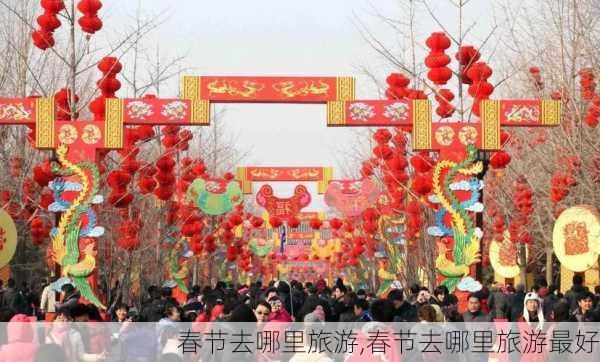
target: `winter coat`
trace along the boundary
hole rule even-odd
[[[152,300],[148,303],[143,306],[141,311],[141,315],[145,318],[147,322],[158,322],[162,318],[166,305],[166,301],[162,299],[157,298]]]
[[[585,292],[586,292],[586,290],[583,286],[579,285],[574,285],[565,293],[565,297],[568,301],[570,306],[570,311],[574,311],[578,308],[577,299],[579,295]]]
[[[516,321],[522,316],[523,312],[523,308],[525,296],[525,292],[516,292],[510,296],[509,313],[509,321]]]
[[[498,290],[491,293],[488,301],[488,305],[490,310],[490,314],[493,319],[503,319],[508,318],[509,311],[508,296],[503,293],[503,292]]]
[[[70,310],[76,306],[79,302],[80,296],[79,292],[75,292],[65,298],[62,303],[56,303],[56,311],[59,312],[63,310]]]
[[[27,314],[28,307],[26,298],[22,294],[21,292],[14,288],[7,288],[2,297],[2,303],[0,304],[3,308],[7,308],[12,310],[16,312],[16,313]]]
[[[409,303],[404,301],[398,309],[394,308],[394,315],[393,322],[417,322],[417,308]]]
[[[468,311],[466,311],[463,315],[464,322],[491,322],[491,319],[489,315],[480,311],[481,312],[472,313]]]
[[[8,344],[4,345],[0,348],[0,361],[5,362],[11,361],[16,362],[33,362],[38,346],[38,344],[34,342],[34,333],[33,324],[26,315],[19,314],[14,316],[7,325],[7,332]]]
[[[151,362],[156,360],[156,351],[157,345],[151,341],[157,341],[157,337],[154,328],[141,327],[136,329],[132,328],[128,328],[119,333],[119,341],[122,343],[124,360],[126,362]]]
[[[53,290],[49,284],[43,289],[41,297],[40,305],[40,309],[47,313],[52,313],[56,312],[56,291]]]

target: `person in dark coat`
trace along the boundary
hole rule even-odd
[[[551,285],[548,289],[548,294],[544,297],[543,298],[543,307],[544,315],[547,320],[552,320],[551,315],[554,309],[554,305],[559,302],[560,299],[557,294],[557,287],[553,285]]]
[[[74,308],[79,304],[80,294],[75,288],[72,284],[64,284],[61,288],[62,299],[62,303],[57,303],[56,308],[57,312],[68,311],[70,312]]]
[[[463,315],[464,322],[491,322],[491,319],[489,315],[485,313],[481,310],[481,298],[478,293],[473,293],[468,296],[467,311]]]
[[[417,322],[417,308],[409,303],[404,299],[404,293],[402,289],[392,289],[388,294],[387,298],[393,305],[393,322]]]
[[[594,299],[594,295],[590,292],[586,292],[578,294],[577,299],[578,308],[573,312],[573,316],[580,322],[599,322],[600,320],[597,314],[593,309]]]
[[[13,310],[15,313],[22,314],[27,314],[28,310],[27,302],[22,293],[16,288],[16,282],[12,279],[8,279],[7,288],[4,292],[2,297],[2,301],[0,304],[1,307]]]
[[[163,298],[162,300],[160,291],[157,287],[151,288],[153,287],[149,288],[150,296],[150,300],[146,302],[144,306],[142,306],[141,314],[146,321],[151,322],[155,322],[159,321],[162,317],[166,306],[166,302]]]
[[[525,286],[522,284],[517,284],[515,293],[511,295],[510,299],[509,312],[509,321],[516,321],[522,316],[523,312],[523,307],[525,296]]]
[[[508,296],[503,292],[501,287],[497,284],[494,284],[490,290],[490,295],[488,301],[488,306],[490,310],[490,315],[492,319],[503,319],[508,318],[508,312],[509,308],[508,301]]]
[[[579,296],[587,291],[583,284],[583,279],[581,275],[575,274],[572,279],[572,287],[565,293],[565,297],[568,301],[570,305],[571,311],[575,311],[578,307],[577,300]]]

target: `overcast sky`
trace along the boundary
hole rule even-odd
[[[355,76],[357,96],[363,98],[377,97],[377,88],[361,69],[366,67],[383,79],[385,75],[395,69],[373,50],[360,34],[357,23],[359,18],[383,43],[398,48],[398,39],[392,30],[373,15],[373,8],[391,18],[408,21],[398,4],[409,0],[314,0],[291,1],[285,0],[179,0],[175,1],[155,0],[141,0],[143,14],[150,15],[167,10],[168,16],[157,32],[151,34],[152,43],[159,44],[162,54],[188,54],[186,65],[192,67],[194,75],[292,75]],[[239,148],[252,150],[244,165],[267,166],[336,166],[340,158],[338,152],[354,141],[353,131],[340,128],[327,129],[325,105],[227,105],[226,116],[222,120],[230,130],[239,135]],[[469,37],[470,41],[478,45],[491,29],[491,1],[485,0],[472,0],[465,11],[466,25],[477,22]],[[116,28],[132,19],[136,12],[138,0],[118,1],[104,1],[105,29]],[[429,0],[430,4],[442,23],[456,34],[458,21],[458,11],[445,0]],[[423,44],[429,33],[441,29],[425,11],[418,13],[419,26],[417,39]],[[178,80],[174,78],[160,96],[175,96],[178,88]],[[283,185],[275,189],[276,193],[291,194],[294,185]]]

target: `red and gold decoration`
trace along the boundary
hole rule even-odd
[[[294,194],[288,198],[280,198],[274,195],[272,187],[269,185],[263,185],[257,194],[256,197],[257,204],[266,209],[270,216],[289,221],[298,214],[301,210],[309,205],[311,201],[311,196],[305,186],[301,185],[297,185],[294,190]]]
[[[239,167],[236,173],[236,179],[241,183],[244,194],[253,194],[252,185],[253,182],[317,182],[318,194],[324,194],[329,182],[333,176],[333,169],[326,167]]]

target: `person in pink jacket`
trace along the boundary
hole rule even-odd
[[[8,344],[4,345],[0,348],[0,361],[3,362],[7,361],[16,362],[33,362],[34,360],[35,354],[39,346],[34,340],[34,331],[33,327],[34,323],[31,322],[30,318],[23,314],[16,314],[7,325],[7,334]]]

